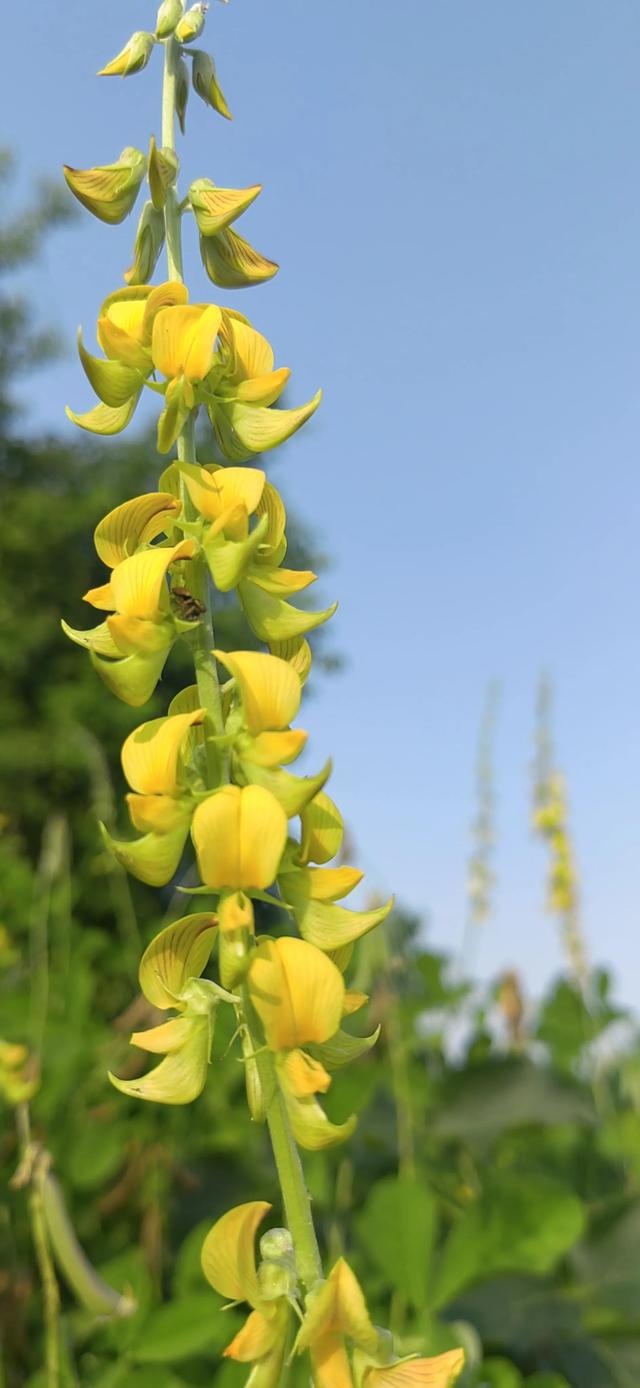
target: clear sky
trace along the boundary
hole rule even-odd
[[[322,412],[281,454],[272,475],[335,560],[322,594],[342,600],[333,635],[349,663],[308,708],[314,757],[335,756],[333,792],[347,815],[372,884],[430,916],[431,940],[454,949],[461,940],[475,742],[487,684],[496,677],[502,688],[495,766],[498,800],[497,909],[478,946],[480,967],[521,966],[534,991],[560,963],[554,923],[543,914],[543,852],[528,830],[528,777],[537,673],[546,666],[556,686],[556,748],[568,777],[591,955],[613,966],[626,1001],[639,998],[640,678],[638,611],[640,207],[640,8],[636,0],[537,0],[533,5],[504,0],[340,0],[235,0],[211,7],[205,37],[236,120],[229,126],[191,97],[184,173],[238,188],[260,180],[266,190],[243,220],[242,232],[283,266],[272,284],[233,298],[275,344],[278,362],[293,367],[292,404],[325,387]],[[143,74],[123,82],[93,76],[135,28],[154,27],[153,0],[39,2],[0,55],[5,138],[21,156],[20,187],[67,162],[80,167],[110,161],[126,143],[146,149],[150,130],[159,135],[159,54]],[[28,427],[71,431],[61,407],[87,408],[92,397],[71,349],[78,321],[91,343],[97,306],[128,265],[133,223],[109,229],[87,216],[52,241],[45,263],[31,277],[45,320],[55,320],[69,345],[69,358],[31,383]],[[217,298],[192,256],[192,284],[197,296]]]

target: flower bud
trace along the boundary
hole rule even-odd
[[[260,1264],[258,1271],[258,1279],[262,1297],[267,1301],[276,1301],[283,1297],[294,1296],[296,1289],[296,1277],[294,1269],[278,1261],[267,1261]]]
[[[186,110],[187,106],[189,91],[189,75],[187,67],[183,59],[179,59],[176,70],[176,94],[175,98],[176,112],[182,134],[185,133]]]
[[[125,282],[130,285],[148,284],[152,275],[164,242],[165,230],[163,213],[155,209],[152,201],[148,200],[144,205],[137,229],[134,247],[134,258],[132,264],[124,273]]]
[[[259,1245],[261,1258],[268,1261],[285,1262],[293,1260],[294,1251],[292,1238],[288,1228],[275,1228],[268,1231],[261,1237]]]
[[[163,39],[169,37],[174,31],[176,26],[181,19],[184,11],[183,0],[162,0],[157,14],[155,35],[157,39]]]
[[[210,55],[199,49],[193,55],[192,80],[194,89],[204,102],[228,120],[232,119],[225,97],[217,81],[214,62]]]
[[[158,147],[152,134],[150,142],[148,161],[148,178],[153,205],[159,212],[164,208],[167,192],[175,183],[179,167],[179,162],[174,151],[169,148]]]
[[[148,64],[156,39],[152,33],[144,31],[136,31],[122,50],[103,69],[99,70],[98,75],[129,76],[141,71]]]
[[[72,193],[95,216],[108,224],[114,225],[123,221],[134,205],[146,169],[146,161],[142,152],[132,147],[126,147],[115,163],[84,170],[76,169],[65,165],[63,169],[65,180]]]
[[[183,16],[176,26],[175,31],[175,38],[182,44],[187,44],[197,38],[203,31],[205,20],[205,15],[209,5],[200,0],[199,3],[194,4]]]

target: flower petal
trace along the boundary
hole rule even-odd
[[[129,784],[136,791],[142,794],[174,795],[178,789],[179,758],[186,738],[191,728],[203,723],[206,710],[199,708],[193,712],[155,719],[141,725],[131,733],[124,743],[121,755],[123,770]]]
[[[211,1018],[203,1015],[191,1019],[190,1037],[178,1050],[170,1054],[153,1070],[141,1078],[125,1081],[109,1073],[109,1079],[116,1088],[128,1096],[155,1102],[179,1105],[190,1103],[200,1095],[207,1077],[211,1039]]]
[[[337,609],[337,602],[321,612],[312,612],[300,610],[288,603],[263,591],[255,582],[247,578],[238,586],[238,594],[250,626],[256,635],[268,644],[302,635],[316,628],[331,618]]]
[[[278,264],[266,258],[233,230],[227,228],[209,236],[200,236],[200,253],[205,270],[210,280],[218,286],[226,288],[241,288],[263,283],[274,277],[279,268]]]
[[[213,1226],[206,1237],[202,1250],[201,1262],[204,1275],[214,1289],[222,1296],[231,1301],[246,1301],[257,1310],[263,1302],[257,1277],[254,1248],[256,1232],[265,1217],[272,1207],[269,1203],[262,1201],[252,1201],[238,1206],[224,1214]]]
[[[81,330],[79,328],[77,340],[79,356],[86,375],[94,391],[107,406],[118,408],[127,404],[139,391],[141,384],[141,374],[139,370],[118,361],[105,359],[93,356],[84,347]]]
[[[103,838],[107,847],[122,867],[139,880],[151,886],[165,886],[175,874],[181,858],[188,831],[188,819],[168,833],[150,833],[139,839],[128,842],[114,839],[108,832],[105,827],[101,826]]]
[[[114,508],[100,521],[94,533],[94,543],[99,557],[109,568],[113,568],[124,559],[133,555],[139,546],[151,541],[171,527],[176,515],[181,510],[179,502],[168,492],[155,492],[134,498]]]
[[[151,653],[132,654],[117,660],[105,658],[97,651],[91,651],[91,661],[99,676],[114,695],[132,707],[140,707],[148,701],[154,691],[169,653],[170,646],[166,645],[162,650]]]
[[[203,881],[215,890],[231,889],[264,890],[273,883],[286,842],[287,830],[286,814],[270,792],[256,786],[240,787],[228,785],[216,792],[199,805],[193,817],[192,833]]]
[[[328,862],[340,851],[344,834],[344,824],[337,806],[325,792],[321,791],[314,798],[303,810],[301,814],[302,833],[299,858],[302,863],[312,862],[320,864]]]
[[[210,913],[193,913],[174,922],[162,930],[151,942],[145,951],[140,962],[139,973],[140,987],[147,1000],[160,1009],[167,1009],[175,1006],[188,980],[200,976],[208,961],[216,935],[216,917]]]
[[[380,1368],[371,1367],[364,1373],[364,1388],[450,1388],[464,1367],[465,1355],[463,1349],[456,1349],[432,1358],[421,1358],[399,1362]]]
[[[252,1003],[262,1022],[268,1046],[274,1051],[286,1051],[303,1046],[308,1043],[325,1041],[338,1030],[342,1014],[344,994],[344,981],[338,969],[321,951],[301,940],[291,937],[283,937],[276,940],[265,940],[258,947],[253,957],[249,972],[249,986]]]
[[[67,406],[65,412],[68,418],[79,427],[87,431],[106,436],[118,434],[124,430],[133,416],[138,402],[140,390],[131,399],[116,408],[102,403],[96,406],[91,410],[83,414],[77,414]]]
[[[286,728],[295,717],[299,709],[301,698],[301,686],[298,676],[287,662],[269,654],[250,651],[223,652],[218,650],[213,653],[236,680],[240,693],[245,721],[249,732],[255,735],[267,730],[280,730]]]
[[[165,588],[166,575],[171,564],[180,558],[192,558],[196,548],[194,541],[186,540],[170,548],[158,547],[143,551],[125,559],[113,570],[111,584],[117,612],[151,620],[158,612],[161,595]]]

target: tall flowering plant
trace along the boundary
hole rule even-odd
[[[147,153],[128,146],[113,163],[85,170],[65,167],[65,179],[76,198],[101,221],[117,225],[131,212],[145,178],[148,187],[124,284],[107,295],[97,315],[97,355],[79,338],[80,363],[99,401],[85,413],[67,412],[76,426],[110,436],[128,427],[144,390],[158,397],[157,447],[167,460],[156,491],[120,503],[96,526],[95,543],[106,581],[84,595],[101,619],[89,630],[65,629],[115,696],[136,708],[148,703],[175,642],[185,642],[193,657],[194,681],[172,700],[165,716],[140,723],[121,749],[133,837],[104,839],[118,862],[144,882],[161,888],[174,877],[190,838],[201,883],[194,891],[203,906],[168,925],[147,947],[140,964],[141,991],[166,1019],[131,1037],[133,1045],[161,1059],[139,1079],[110,1078],[123,1094],[158,1104],[190,1104],[207,1083],[217,1009],[233,1008],[251,1120],[267,1123],[282,1195],[284,1226],[256,1236],[271,1207],[256,1198],[226,1213],[212,1228],[201,1251],[204,1276],[223,1297],[248,1305],[249,1316],[224,1353],[247,1366],[251,1388],[278,1388],[295,1356],[308,1354],[315,1388],[446,1388],[460,1373],[464,1356],[458,1349],[433,1358],[398,1358],[389,1334],[373,1325],[356,1275],[343,1258],[324,1275],[300,1153],[348,1141],[356,1122],[332,1123],[321,1104],[335,1071],[373,1047],[378,1033],[356,1038],[341,1023],[368,1000],[344,981],[356,943],[385,919],[391,904],[360,912],[342,904],[363,877],[357,869],[338,862],[344,833],[340,812],[325,789],[331,766],[304,777],[292,771],[308,735],[294,725],[311,664],[307,635],[335,611],[302,609],[291,602],[316,576],[286,567],[287,525],[283,500],[256,459],[289,439],[315,412],[321,395],[295,408],[279,407],[290,369],[277,366],[268,339],[234,306],[193,300],[183,279],[182,220],[195,220],[204,270],[222,292],[268,281],[279,268],[241,237],[234,226],[261,188],[223,189],[204,176],[179,193],[176,122],[184,133],[189,90],[225,119],[230,115],[211,57],[195,45],[204,30],[206,5],[162,0],[154,32],[137,31],[100,75],[129,77],[142,71],[159,49],[163,56],[161,144],[152,135]],[[251,631],[250,649],[223,652],[215,647],[215,594],[235,594]],[[291,934],[255,937],[255,902],[288,912]],[[218,461],[203,467],[197,456],[196,418],[210,422]],[[166,247],[167,278],[150,282]],[[217,978],[202,977],[215,952]]]

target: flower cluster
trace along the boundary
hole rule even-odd
[[[207,898],[207,909],[176,920],[151,941],[140,963],[140,988],[164,1019],[131,1037],[133,1045],[163,1059],[137,1079],[110,1079],[128,1097],[165,1104],[195,1101],[207,1081],[217,1008],[229,1005],[235,1013],[251,1118],[268,1122],[275,1150],[321,1149],[349,1138],[356,1118],[333,1123],[320,1102],[336,1072],[375,1045],[378,1033],[355,1036],[342,1022],[368,1001],[345,982],[355,942],[383,921],[393,903],[356,911],[342,904],[363,878],[359,870],[341,862],[344,823],[326,788],[331,763],[310,775],[291,770],[306,745],[307,733],[294,725],[312,660],[307,635],[330,618],[336,607],[313,611],[290,600],[314,583],[315,573],[287,568],[286,512],[281,496],[254,459],[288,440],[314,414],[321,394],[297,409],[277,407],[291,372],[276,365],[271,345],[239,311],[213,303],[191,302],[181,274],[180,222],[187,212],[196,220],[204,269],[217,286],[233,289],[268,279],[277,270],[231,228],[261,189],[219,189],[210,179],[196,179],[181,204],[175,191],[180,165],[164,120],[164,146],[151,139],[148,157],[130,147],[113,164],[64,172],[72,192],[99,220],[119,224],[131,210],[145,174],[150,188],[124,285],[105,298],[96,324],[100,357],[79,342],[80,363],[100,402],[85,415],[67,411],[74,424],[98,434],[117,434],[130,424],[144,388],[158,397],[157,450],[171,456],[155,491],[124,501],[98,523],[94,546],[108,574],[84,599],[104,617],[89,631],[64,627],[71,640],[87,650],[98,675],[117,697],[136,708],[149,702],[176,642],[185,642],[193,657],[196,682],[180,692],[163,716],[143,722],[124,742],[122,758],[133,837],[116,838],[103,827],[105,845],[125,869],[147,884],[163,887],[175,878],[190,841],[201,885],[188,889]],[[253,1307],[249,1320],[225,1353],[252,1366],[251,1387],[278,1385],[288,1355],[310,1351],[315,1388],[394,1388],[451,1383],[463,1364],[460,1350],[429,1360],[396,1358],[388,1336],[373,1327],[356,1276],[341,1260],[325,1281],[306,1226],[272,1230],[262,1237],[260,1266],[255,1267],[254,1236],[269,1207],[256,1201],[222,1216],[207,1238],[203,1254],[205,1275],[220,1294]],[[194,89],[216,112],[230,115],[209,56],[188,46],[203,30],[206,5],[163,0],[154,33],[137,32],[102,74],[129,76],[143,70],[158,44],[165,50],[164,100],[184,128],[189,55]],[[214,594],[234,595],[247,622],[246,648],[227,651],[214,646],[212,611]],[[204,466],[197,459],[195,421],[208,425],[217,462]],[[302,1185],[293,1201],[288,1183],[302,1180],[291,1164],[280,1172],[287,1212],[309,1200]],[[287,924],[256,936],[256,903]],[[169,278],[156,286],[148,282],[166,240]],[[219,981],[202,977],[215,948]]]

